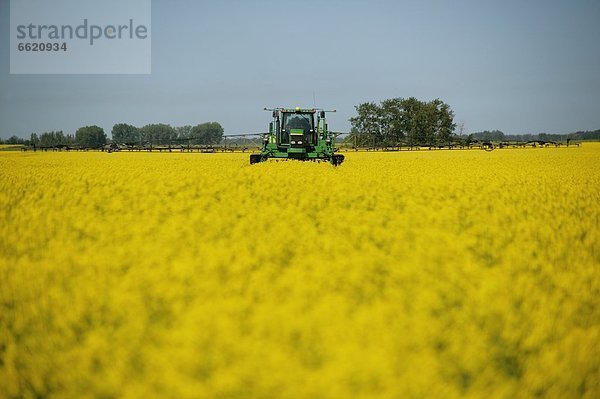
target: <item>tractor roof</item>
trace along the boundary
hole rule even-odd
[[[281,112],[292,113],[315,113],[316,111],[316,109],[306,109],[298,107],[294,108],[281,108]]]
[[[264,111],[269,111],[287,113],[315,113],[318,111],[322,112],[320,113],[331,112],[336,112],[336,110],[327,110],[320,108],[300,108],[302,107],[288,108],[281,107],[273,108],[266,108],[265,106]]]

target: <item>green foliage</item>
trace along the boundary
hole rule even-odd
[[[178,139],[188,139],[192,137],[192,126],[190,125],[186,125],[182,126],[179,126],[174,128]]]
[[[114,143],[125,144],[132,144],[139,143],[140,139],[139,131],[137,127],[135,126],[124,123],[120,123],[114,125],[112,129],[112,139]]]
[[[481,132],[472,133],[472,137],[478,140],[487,141],[501,141],[505,140],[505,135],[502,131],[498,130],[494,130],[490,131],[486,130]]]
[[[426,102],[411,97],[387,99],[378,104],[371,102],[363,103],[355,107],[358,115],[350,119],[353,129],[349,139],[359,145],[375,145],[394,146],[404,141],[414,145],[421,144],[430,145],[449,142],[456,125],[453,121],[454,114],[449,105],[438,99]]]
[[[30,139],[31,144],[36,143],[36,146],[49,147],[72,145],[75,143],[75,137],[72,135],[66,135],[61,131],[52,131],[48,132],[43,132],[40,136],[38,140],[37,135],[32,135],[31,140]]]
[[[357,132],[371,136],[375,140],[379,141],[383,138],[382,127],[383,124],[381,120],[382,114],[381,108],[376,104],[372,102],[366,102],[368,103],[363,103],[355,107],[358,115],[350,119],[351,125]]]
[[[30,141],[30,145],[37,146],[39,145],[39,141],[40,141],[36,133],[31,133],[29,143]]]
[[[10,138],[3,142],[3,144],[15,145],[18,144],[24,144],[25,141],[23,139],[13,135]]]
[[[544,133],[534,134],[506,135],[506,140],[525,141],[535,140],[552,141],[564,141],[567,139],[578,141],[590,140],[593,141],[600,141],[600,129],[592,131],[582,131],[574,132],[567,134],[550,134]]]
[[[156,145],[170,144],[173,139],[176,138],[176,133],[174,128],[167,124],[150,124],[143,126],[140,130],[141,136],[143,142],[150,143]]]
[[[85,147],[96,148],[104,146],[106,143],[106,135],[101,127],[95,125],[78,128],[75,134],[75,139],[78,144]]]
[[[113,143],[137,144],[140,142],[144,144],[159,145],[164,145],[179,144],[189,142],[191,144],[216,144],[220,142],[223,136],[224,130],[218,122],[206,122],[195,126],[187,125],[175,127],[163,123],[146,125],[140,128],[124,123],[114,124],[112,131]]]
[[[570,134],[570,138],[576,140],[600,140],[600,129],[596,129],[598,130],[590,131],[580,131],[573,133]]]
[[[191,137],[193,138],[192,143],[197,144],[217,144],[221,141],[223,136],[224,130],[221,125],[217,122],[207,122],[194,126],[191,130]]]
[[[563,142],[568,139],[577,141],[590,140],[600,141],[600,129],[592,131],[583,131],[561,134],[550,134],[546,133],[532,134],[506,134],[499,130],[486,130],[479,132],[472,133],[469,135],[473,139],[483,141],[493,141],[497,142],[504,141],[516,141],[523,142],[539,140],[549,142],[547,141]]]
[[[382,132],[383,136],[395,143],[399,142],[405,138],[405,133],[403,127],[403,121],[404,119],[402,111],[402,99],[396,98],[394,99],[388,99],[381,102],[381,106],[379,108],[380,119],[382,126]]]
[[[126,123],[118,123],[114,125],[111,132],[112,136],[112,142],[119,144],[139,145],[137,144],[163,145],[180,144],[188,141],[192,144],[217,144],[223,139],[224,129],[218,122],[207,122],[194,126],[188,125],[177,127],[173,127],[167,124],[149,124],[140,128]],[[39,147],[77,146],[96,148],[104,146],[108,141],[103,129],[97,126],[86,126],[78,129],[74,135],[66,134],[61,131],[53,131],[45,132],[40,135],[36,133],[31,133],[29,141],[15,136],[5,140],[0,140],[0,144],[24,144]]]

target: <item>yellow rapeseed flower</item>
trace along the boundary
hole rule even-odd
[[[346,160],[338,169],[326,163],[270,162],[249,166],[248,154],[128,153],[0,153],[0,398],[81,398],[92,397],[155,398],[600,398],[600,233],[600,144],[585,144],[580,148],[548,148],[483,151],[423,151],[392,153],[346,153]]]

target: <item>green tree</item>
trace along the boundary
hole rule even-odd
[[[428,130],[429,120],[428,111],[424,102],[420,101],[414,97],[410,97],[406,99],[400,99],[401,115],[401,122],[402,130],[411,145],[422,144],[426,144],[428,140]]]
[[[375,144],[381,142],[383,134],[382,131],[383,128],[380,120],[381,114],[381,108],[376,103],[370,102],[366,102],[354,107],[356,108],[357,116],[350,119],[351,124],[354,129],[362,135],[367,135],[368,142]]]
[[[454,114],[449,105],[439,99],[435,99],[429,103],[433,110],[433,118],[432,123],[434,126],[434,135],[436,143],[446,143],[451,141],[451,138],[456,127],[454,121]]]
[[[190,125],[184,125],[186,126],[181,126],[175,127],[176,137],[179,139],[187,139],[192,137],[192,126]]]
[[[383,134],[387,145],[395,145],[405,138],[405,133],[403,129],[402,118],[402,99],[398,98],[388,99],[381,102],[380,111]]]
[[[221,125],[217,122],[207,122],[194,126],[191,130],[191,137],[193,137],[193,144],[217,144],[221,141],[223,136],[224,130]]]
[[[111,132],[113,142],[122,144],[126,143],[129,144],[133,144],[138,143],[140,139],[139,134],[138,128],[132,125],[124,123],[120,123],[114,125]]]
[[[494,130],[490,131],[487,130],[479,132],[473,133],[473,137],[479,140],[484,141],[501,141],[505,140],[505,134],[501,131],[498,130]]]
[[[365,147],[369,146],[373,144],[372,138],[368,135],[363,134],[355,127],[351,127],[350,133],[344,140],[345,143],[353,146],[354,147]]]
[[[24,142],[24,140],[14,135],[13,135],[4,142],[7,144],[23,144]]]
[[[30,138],[30,145],[34,146],[38,146],[39,144],[39,139],[36,133],[31,133]]]
[[[49,132],[45,132],[40,135],[39,139],[37,139],[37,135],[32,135],[32,144],[34,141],[38,145],[45,147],[54,147],[59,146],[70,145],[74,143],[74,138],[70,135],[66,135],[61,131],[51,131]]]
[[[106,135],[101,127],[94,125],[90,126],[87,126],[77,129],[75,136],[76,142],[80,145],[87,147],[94,148],[98,148],[104,146],[106,143]]]
[[[158,123],[160,124],[150,124],[143,126],[140,130],[141,135],[143,141],[149,143],[153,145],[158,145],[171,144],[172,139],[176,138],[176,133],[174,128],[167,124]]]
[[[363,146],[364,140],[358,140],[359,136],[369,136],[373,144],[380,145],[396,145],[405,140],[412,145],[430,145],[449,142],[457,125],[453,122],[454,115],[448,104],[438,99],[428,102],[421,101],[412,96],[408,98],[395,98],[382,101],[379,105],[374,103],[364,103],[356,106],[357,116],[350,119],[352,130],[349,139]]]

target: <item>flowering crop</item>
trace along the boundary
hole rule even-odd
[[[463,398],[600,397],[600,233],[600,144],[587,144],[580,148],[549,148],[484,151],[424,151],[393,153],[346,153],[346,162],[337,168],[325,163],[269,162],[249,166],[248,154],[64,153],[0,153],[0,397],[297,398]]]

